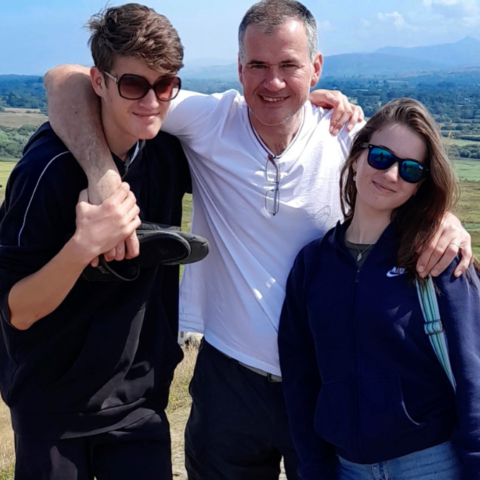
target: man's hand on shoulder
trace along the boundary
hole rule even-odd
[[[429,274],[436,276],[440,275],[450,264],[458,253],[460,256],[460,261],[453,274],[458,277],[466,271],[473,260],[473,256],[471,244],[471,238],[469,234],[463,227],[459,219],[451,213],[447,213],[442,222],[438,230],[429,243],[420,254],[417,263],[417,272],[421,277],[425,277]]]
[[[316,106],[333,110],[330,127],[330,133],[333,135],[337,135],[345,124],[347,131],[351,131],[357,123],[364,121],[364,114],[362,109],[360,106],[350,103],[347,97],[339,91],[331,90],[319,89],[311,92],[310,95],[310,102]]]

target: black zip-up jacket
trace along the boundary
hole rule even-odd
[[[0,388],[3,399],[11,409],[13,428],[17,435],[38,438],[68,438],[94,434],[125,426],[165,408],[173,370],[183,356],[177,343],[178,313],[178,267],[142,268],[139,278],[132,282],[89,282],[80,278],[59,307],[24,332],[11,327],[8,300],[9,290],[21,279],[37,271],[56,255],[75,231],[75,208],[81,190],[87,187],[86,176],[74,158],[46,123],[32,138],[26,148],[26,153],[13,170],[6,189],[6,197],[0,213]],[[139,150],[126,171],[124,163],[115,157],[115,162],[137,198],[141,219],[165,224],[180,225],[183,195],[191,187],[188,166],[179,142],[168,134],[160,133],[154,140],[148,141]]]
[[[439,308],[449,344],[450,358],[457,385],[456,395],[424,331],[424,321],[415,285],[408,281],[404,272],[396,267],[399,238],[392,224],[385,230],[360,269],[344,244],[345,223],[329,231],[323,239],[310,243],[298,255],[288,281],[285,301],[279,327],[279,344],[284,393],[293,436],[300,461],[301,478],[306,480],[335,479],[334,469],[335,453],[355,463],[368,464],[384,461],[437,445],[451,438],[462,464],[464,480],[480,480],[480,294],[476,273],[471,269],[470,274],[458,278],[452,277],[457,260],[436,279]]]

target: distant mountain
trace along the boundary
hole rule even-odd
[[[437,63],[411,58],[377,53],[363,54],[344,54],[324,57],[322,76],[350,76],[397,75],[406,73],[439,70],[445,67]]]
[[[323,75],[340,76],[373,75],[396,75],[434,71],[441,71],[474,67],[480,68],[480,41],[473,38],[469,37],[454,43],[423,47],[404,48],[400,47],[385,47],[368,54],[360,53],[329,56],[324,59],[324,68]]]
[[[433,62],[446,67],[462,68],[476,66],[480,66],[480,41],[471,37],[467,37],[457,42],[432,46],[408,48],[394,47],[385,47],[375,51],[376,54],[383,54],[410,58],[424,61]]]
[[[211,79],[227,81],[234,81],[238,79],[237,68],[237,63],[225,65],[204,65],[192,63],[193,64],[187,64],[180,72],[181,77],[187,79],[194,79],[198,80],[203,79]]]
[[[480,41],[470,37],[454,43],[422,47],[405,48],[399,47],[386,47],[379,49],[372,53],[354,53],[328,56],[324,58],[323,76],[348,76],[397,75],[426,72],[453,70],[475,67],[480,69]],[[225,81],[237,81],[237,63],[226,65],[205,66],[200,64],[188,65],[181,72],[182,77],[188,79],[215,79]]]

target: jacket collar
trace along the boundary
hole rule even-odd
[[[349,255],[350,255],[345,244],[345,234],[347,229],[350,224],[350,221],[346,221],[342,223],[339,220],[333,230],[333,233],[327,240],[335,250],[340,251]],[[386,245],[394,243],[391,247],[396,248],[395,254],[398,250],[399,244],[399,234],[398,229],[395,224],[395,222],[391,222],[382,233],[374,247]]]

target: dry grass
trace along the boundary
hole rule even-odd
[[[176,369],[174,379],[171,388],[169,404],[167,411],[171,427],[172,445],[172,454],[174,477],[176,480],[185,479],[186,475],[184,468],[183,439],[183,433],[190,408],[191,400],[188,391],[188,385],[192,376],[197,354],[197,349],[193,347],[184,347],[185,357],[183,361]],[[9,411],[5,404],[0,399],[0,480],[13,480],[14,451],[13,440],[13,433],[11,427]]]
[[[0,480],[2,477],[2,472],[10,467],[13,463],[14,456],[13,435],[11,427],[10,416],[8,409],[0,399]]]
[[[31,108],[23,108],[5,107],[3,111],[7,113],[24,114],[37,114],[41,113],[41,109]]]
[[[195,347],[185,346],[183,348],[185,357],[176,369],[174,379],[172,383],[170,392],[169,405],[167,409],[167,414],[172,414],[177,410],[186,407],[190,407],[191,402],[191,398],[188,391],[188,387],[192,376],[196,360],[198,349]]]
[[[188,392],[188,386],[192,376],[198,350],[194,347],[184,346],[184,351],[185,355],[184,359],[176,369],[174,378],[171,388],[169,403],[167,410],[170,425],[172,444],[172,455],[173,477],[176,480],[186,480],[187,476],[184,466],[184,432],[186,423],[190,409],[191,402],[191,398]]]
[[[14,128],[18,128],[23,125],[28,125],[39,126],[48,120],[47,116],[43,114],[37,109],[8,108],[5,108],[5,112],[0,112],[0,126]]]

